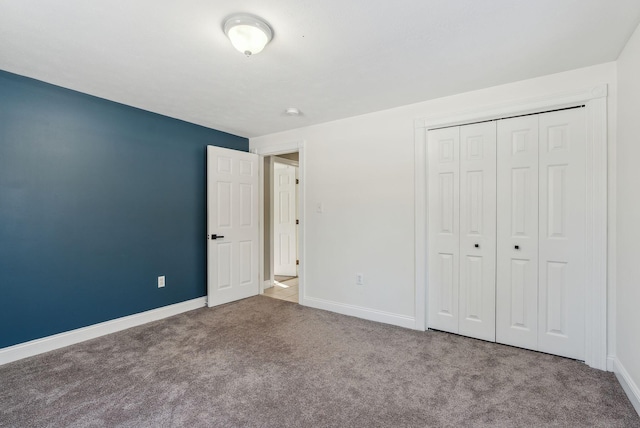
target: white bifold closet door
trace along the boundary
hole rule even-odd
[[[496,338],[498,342],[536,350],[538,338],[538,203],[539,185],[538,142],[539,115],[533,115],[502,120],[498,121],[498,132],[497,213],[497,293]]]
[[[586,121],[584,108],[540,114],[539,188],[539,271],[538,350],[581,360],[585,358],[585,310],[586,220]]]
[[[583,360],[585,317],[584,283],[586,216],[586,178],[585,111],[580,108],[428,131],[428,324],[430,328]]]
[[[429,283],[440,285],[437,287],[429,287],[429,327],[491,341],[495,340],[496,219],[495,215],[496,195],[496,133],[495,122],[483,123],[443,129],[429,132],[429,161],[430,177],[435,178],[429,181]]]
[[[428,284],[428,324],[430,328],[457,333],[459,324],[458,298],[459,288],[459,233],[459,174],[460,170],[459,153],[460,127],[451,127],[428,132],[428,157],[429,161],[428,200]]]
[[[497,341],[503,343],[582,360],[584,359],[584,318],[585,314],[584,283],[586,216],[586,154],[584,109],[579,108],[498,121],[498,208]]]

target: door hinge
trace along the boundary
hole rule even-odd
[[[299,179],[296,179],[296,184],[299,184]]]
[[[299,225],[299,221],[300,220],[296,219],[296,225]]]
[[[296,265],[299,265],[299,260],[296,260]]]

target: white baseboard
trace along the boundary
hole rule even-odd
[[[320,299],[308,297],[302,298],[302,305],[338,313],[364,319],[412,329],[415,329],[415,318],[367,308]]]
[[[619,360],[615,357],[614,368],[614,372],[623,389],[631,402],[637,413],[640,415],[640,389],[631,377]]]
[[[273,282],[272,284],[270,280],[265,280],[263,284],[263,288],[266,289],[273,287]]]
[[[104,322],[42,338],[0,349],[0,365],[60,348],[147,323],[206,306],[206,296],[187,301]]]

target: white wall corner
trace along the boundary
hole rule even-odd
[[[615,364],[615,359],[616,359],[615,355],[608,355],[607,358],[607,371],[612,372],[614,372]]]
[[[415,330],[415,318],[367,308],[354,305],[344,304],[342,303],[304,296],[301,304],[312,308],[325,310],[341,314],[397,326]]]
[[[88,340],[172,316],[206,306],[206,297],[198,298],[120,318],[69,331],[0,349],[0,366],[11,362],[82,342]]]
[[[640,415],[640,389],[631,377],[622,364],[617,358],[615,358],[614,367],[614,372],[623,389],[631,402],[637,413]]]
[[[266,289],[274,287],[270,280],[264,280],[263,283],[263,288]]]

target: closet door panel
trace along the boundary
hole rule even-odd
[[[586,137],[584,108],[540,114],[540,199],[539,208],[540,224],[539,239],[540,243],[539,290],[539,350],[571,358],[584,359],[584,282],[586,215]]]
[[[538,116],[525,116],[516,118],[500,120],[497,125],[497,261],[496,310],[496,342],[536,350],[538,345],[538,199]]]
[[[496,122],[460,126],[460,266],[459,289],[459,334],[485,340],[495,341],[495,289],[496,241]]]
[[[459,143],[459,127],[429,131],[427,136],[428,152],[428,217],[428,327],[458,334],[459,264]]]

